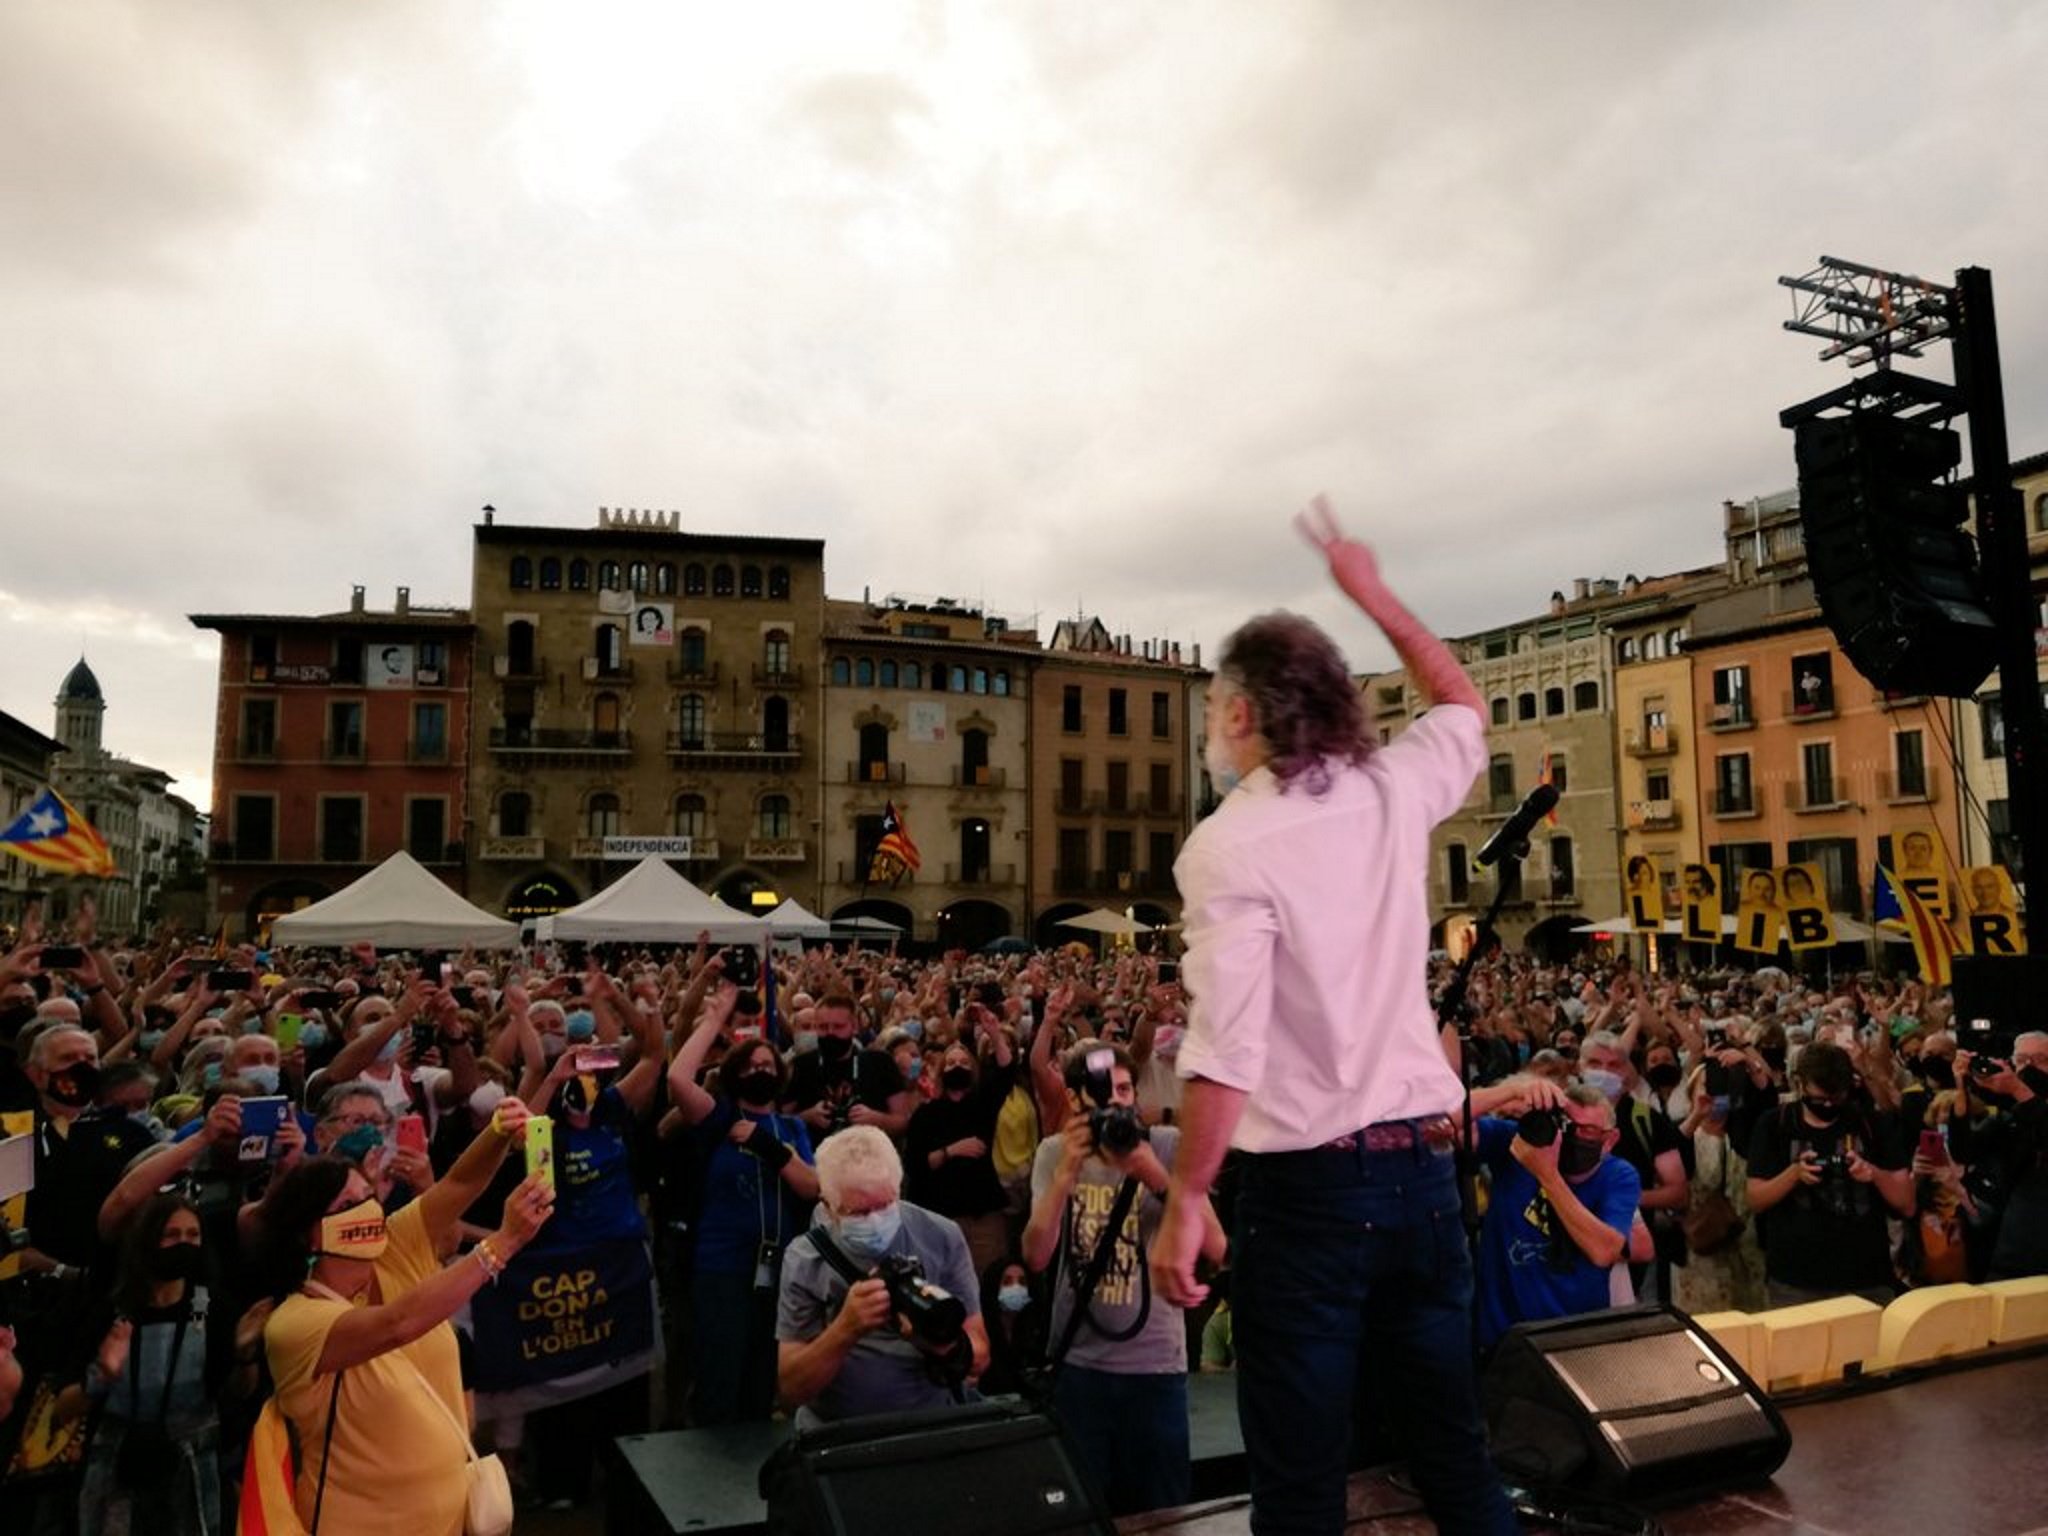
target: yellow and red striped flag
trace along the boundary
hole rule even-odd
[[[1913,943],[1922,979],[1930,985],[1943,986],[1951,985],[1953,961],[1959,947],[1953,931],[1945,920],[1882,864],[1878,867],[1872,914],[1878,925],[1904,930]]]
[[[0,850],[10,852],[35,865],[73,875],[111,877],[117,870],[106,840],[56,790],[46,787],[15,821],[0,832]]]
[[[893,886],[907,874],[913,874],[921,867],[921,857],[902,817],[892,802],[887,802],[878,840],[875,845],[865,883],[879,883],[886,880]]]

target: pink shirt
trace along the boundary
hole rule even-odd
[[[1360,768],[1338,767],[1321,799],[1299,786],[1284,795],[1269,769],[1256,769],[1191,836],[1174,866],[1184,908],[1189,1021],[1177,1064],[1179,1073],[1244,1090],[1249,1096],[1232,1143],[1243,1151],[1270,1152],[1311,1148],[1369,1124],[1451,1111],[1460,1101],[1459,1083],[1443,1053],[1427,987],[1429,833],[1464,801],[1486,758],[1480,715],[1461,705],[1432,709]]]

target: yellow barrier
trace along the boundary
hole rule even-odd
[[[1760,1377],[1771,1391],[1793,1390],[1839,1381],[1876,1357],[1883,1309],[1866,1300],[1851,1295],[1761,1313],[1757,1319],[1765,1334],[1765,1372]]]
[[[2048,1339],[2048,1275],[1989,1282],[1979,1289],[1991,1297],[1993,1308],[1990,1342],[1999,1345],[2009,1345]]]
[[[1995,1301],[1983,1288],[1962,1283],[1915,1289],[1893,1300],[1883,1311],[1874,1369],[1887,1370],[1930,1363],[1941,1359],[1982,1351],[1993,1341]]]
[[[1758,1319],[1750,1314],[1738,1311],[1694,1315],[1692,1319],[1695,1327],[1712,1337],[1752,1379],[1762,1383],[1766,1378],[1766,1343],[1764,1331]]]

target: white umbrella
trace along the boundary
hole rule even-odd
[[[1111,935],[1135,935],[1153,932],[1151,927],[1124,914],[1105,908],[1098,908],[1072,918],[1062,920],[1058,925]]]

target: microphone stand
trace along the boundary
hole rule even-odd
[[[1495,925],[1506,898],[1508,885],[1501,872],[1511,865],[1518,867],[1530,849],[1526,839],[1499,851],[1494,894],[1477,924],[1474,939],[1437,1000],[1438,1021],[1456,1025],[1460,1048],[1459,1073],[1463,1104],[1461,1130],[1456,1153],[1463,1222],[1476,1273],[1481,1221],[1478,1200],[1479,1159],[1472,1116],[1473,1062],[1474,1050],[1473,1013],[1468,996],[1471,972],[1476,962],[1499,943]]]

